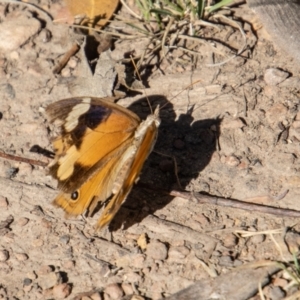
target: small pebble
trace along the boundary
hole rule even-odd
[[[23,287],[23,291],[26,293],[30,292],[32,289],[32,285],[26,285]]]
[[[51,36],[52,36],[50,31],[47,29],[42,29],[39,34],[38,38],[44,43],[46,43],[50,41],[51,40]]]
[[[282,288],[284,288],[288,285],[288,281],[286,279],[282,278],[276,277],[273,282],[273,283],[274,286],[278,286]]]
[[[227,267],[231,267],[233,266],[233,262],[231,257],[229,256],[223,256],[219,258],[219,265],[222,266]]]
[[[60,237],[59,241],[64,244],[68,244],[70,240],[70,236],[68,235],[64,235]]]
[[[29,258],[27,254],[23,253],[15,253],[15,257],[16,257],[18,261],[24,261],[28,259]]]
[[[183,259],[188,255],[190,251],[187,247],[183,246],[179,247],[175,247],[171,246],[168,252],[168,259],[174,260],[178,260],[179,261]]]
[[[9,258],[9,252],[6,250],[0,250],[0,261],[3,262],[8,260]]]
[[[52,272],[45,275],[39,276],[38,279],[38,284],[44,289],[52,288],[53,287],[62,284],[63,280],[63,279],[60,273],[58,272]]]
[[[68,63],[68,66],[73,69],[75,69],[77,66],[78,62],[76,58],[72,57],[71,57]]]
[[[235,167],[239,165],[240,164],[240,160],[235,156],[234,155],[230,155],[226,157],[225,156],[224,163],[231,167]]]
[[[166,245],[158,241],[153,241],[148,244],[146,252],[147,256],[157,260],[163,260],[167,258],[168,252]]]
[[[54,298],[59,299],[63,299],[67,297],[71,294],[71,287],[70,285],[66,283],[61,283],[63,284],[59,284],[53,287],[53,294]]]
[[[277,85],[285,80],[289,75],[289,73],[275,68],[270,68],[266,70],[264,76],[264,80],[266,83],[267,84],[273,86]]]
[[[41,222],[41,225],[46,228],[49,229],[53,228],[52,227],[52,222],[47,220],[43,218]]]
[[[120,299],[123,295],[124,293],[122,289],[119,284],[115,283],[111,284],[110,284],[104,289],[104,293],[106,293],[111,299],[116,300]]]
[[[25,278],[23,281],[23,285],[26,286],[31,285],[32,284],[32,280],[29,278]]]
[[[268,295],[270,299],[275,300],[280,300],[284,298],[286,294],[280,287],[270,287]]]
[[[63,268],[69,270],[74,268],[75,264],[75,262],[71,260],[68,260],[63,263]]]
[[[90,297],[92,300],[102,300],[102,298],[101,294],[97,292],[97,293],[92,294]]]
[[[29,219],[25,217],[21,217],[17,222],[18,225],[22,227],[26,225],[29,221]]]
[[[61,71],[61,76],[64,77],[70,77],[71,76],[71,72],[70,68],[66,67]]]
[[[37,278],[37,274],[36,276],[35,272],[31,271],[33,272],[28,272],[27,275],[28,278],[32,280],[35,280]]]
[[[133,289],[131,284],[127,283],[122,283],[122,284],[121,286],[125,294],[126,295],[130,295],[134,293]]]
[[[37,272],[38,275],[45,275],[54,271],[54,268],[53,267],[48,265],[43,265],[45,266],[41,266],[39,270]]]

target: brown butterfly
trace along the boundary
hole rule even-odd
[[[77,97],[58,101],[48,106],[46,111],[49,116],[50,122],[58,121],[61,130],[60,134],[53,142],[55,157],[54,161],[49,165],[50,173],[57,180],[60,192],[54,201],[55,204],[61,207],[70,215],[77,215],[87,212],[89,216],[95,211],[99,204],[107,203],[98,222],[97,227],[101,228],[110,223],[131,190],[133,185],[138,179],[139,174],[145,161],[152,150],[155,143],[160,122],[158,108],[143,121],[133,112],[113,102],[114,98]]]

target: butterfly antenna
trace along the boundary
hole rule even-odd
[[[142,82],[142,80],[139,72],[132,56],[130,56],[131,60],[135,70],[140,81]],[[145,89],[144,88],[145,95],[149,106],[151,111],[151,114],[153,114],[153,110],[149,99]]]

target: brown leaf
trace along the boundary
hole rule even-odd
[[[108,21],[111,18],[119,3],[119,0],[84,0],[86,1],[78,0],[64,0],[68,8],[73,16],[85,14],[89,21],[83,24],[92,27],[103,27]]]

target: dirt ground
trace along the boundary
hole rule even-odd
[[[149,107],[143,94],[147,94],[153,107],[168,102],[160,111],[162,121],[156,146],[145,165],[139,182],[134,188],[110,227],[98,232],[93,229],[98,217],[88,218],[82,217],[66,219],[62,210],[50,204],[57,193],[55,180],[48,176],[46,167],[0,158],[0,299],[158,299],[165,298],[194,284],[201,286],[198,299],[260,299],[257,292],[260,283],[266,299],[281,299],[297,291],[289,275],[270,263],[274,261],[292,261],[292,252],[298,252],[300,241],[298,219],[288,215],[289,210],[300,211],[300,159],[299,64],[277,48],[266,33],[253,12],[244,3],[230,10],[245,32],[244,38],[241,31],[227,24],[216,23],[217,28],[208,26],[201,31],[207,42],[192,47],[201,54],[196,57],[177,48],[171,51],[158,67],[155,58],[148,62],[147,72],[141,73],[149,86],[139,94],[121,99],[118,103],[130,108],[143,118],[149,114]],[[82,49],[72,57],[60,73],[54,75],[53,70],[63,55],[72,48],[79,35],[66,25],[52,22],[49,15],[58,16],[62,13],[61,1],[49,2],[42,0],[33,2],[36,6],[25,4],[10,4],[5,1],[0,4],[0,150],[5,153],[47,162],[49,158],[29,150],[35,145],[51,151],[51,127],[46,119],[45,108],[54,101],[73,96],[110,96],[116,81],[116,69],[121,69],[119,61],[128,52],[136,49],[136,55],[141,53],[147,42],[142,39],[130,40],[118,39],[112,51],[101,53],[94,75],[87,67],[85,54]],[[277,215],[262,212],[262,208],[250,206],[249,210],[228,206],[199,203],[198,192],[216,197],[281,208]],[[178,178],[184,190],[191,193],[187,198],[170,196],[166,191],[179,191],[171,156],[176,158]],[[246,37],[247,51],[223,64],[219,64],[231,57],[245,42]],[[182,299],[197,299],[185,295]]]

